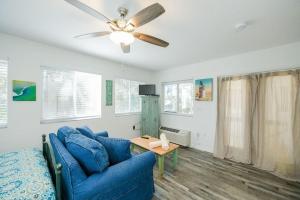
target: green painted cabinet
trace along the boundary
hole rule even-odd
[[[158,138],[159,136],[160,119],[159,106],[159,97],[157,96],[142,96],[142,105],[141,124],[141,135],[150,135],[150,136]]]

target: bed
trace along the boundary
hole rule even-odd
[[[48,144],[46,141],[45,136],[43,136],[43,151],[36,148],[28,149],[17,151],[12,152],[0,153],[0,199],[11,200],[60,200],[60,166],[54,166]],[[58,186],[57,188],[54,186]]]

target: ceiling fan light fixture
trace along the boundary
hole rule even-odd
[[[122,43],[126,45],[128,45],[134,42],[134,36],[130,33],[123,31],[115,31],[110,34],[110,39],[115,43],[119,45]]]

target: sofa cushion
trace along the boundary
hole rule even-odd
[[[98,141],[104,146],[108,153],[109,157],[110,164],[116,164],[123,161],[128,159],[131,158],[130,147],[131,143],[129,140],[116,138],[111,138],[99,136],[96,136],[96,140]]]
[[[64,126],[60,128],[59,128],[57,132],[57,136],[60,141],[65,145],[65,138],[71,135],[72,134],[80,134],[80,132],[73,128],[68,126]]]
[[[94,133],[95,137],[97,136],[108,137],[108,132],[104,130],[105,131],[102,131]]]
[[[79,127],[75,129],[77,130],[82,134],[87,137],[93,139],[95,139],[95,136],[93,131],[87,126],[81,126],[83,127]]]
[[[79,131],[79,132],[87,137],[92,138],[90,139],[95,139],[97,135],[98,136],[108,137],[108,132],[106,131],[102,131],[94,133],[88,126],[81,126],[83,127],[79,127],[75,129]]]
[[[106,150],[103,145],[102,145],[98,142],[83,135],[79,134],[71,134],[70,136],[65,139],[67,150],[74,156],[82,166],[86,173],[90,175],[94,173],[102,172],[105,168],[109,166],[109,161],[108,154]]]

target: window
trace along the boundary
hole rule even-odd
[[[193,114],[193,83],[190,81],[186,82],[182,82],[168,83],[163,84],[163,111],[165,112],[172,113],[185,114],[189,115]]]
[[[139,95],[139,88],[140,82],[123,79],[116,79],[115,82],[115,114],[134,113],[141,112],[141,99]]]
[[[4,60],[0,60],[0,128],[3,128],[7,126],[7,89],[7,70],[8,62]]]
[[[101,115],[101,75],[81,72],[75,71],[63,71],[51,68],[42,67],[42,72],[43,83],[42,98],[42,122],[60,121],[69,120],[83,119],[88,118],[99,118]]]

